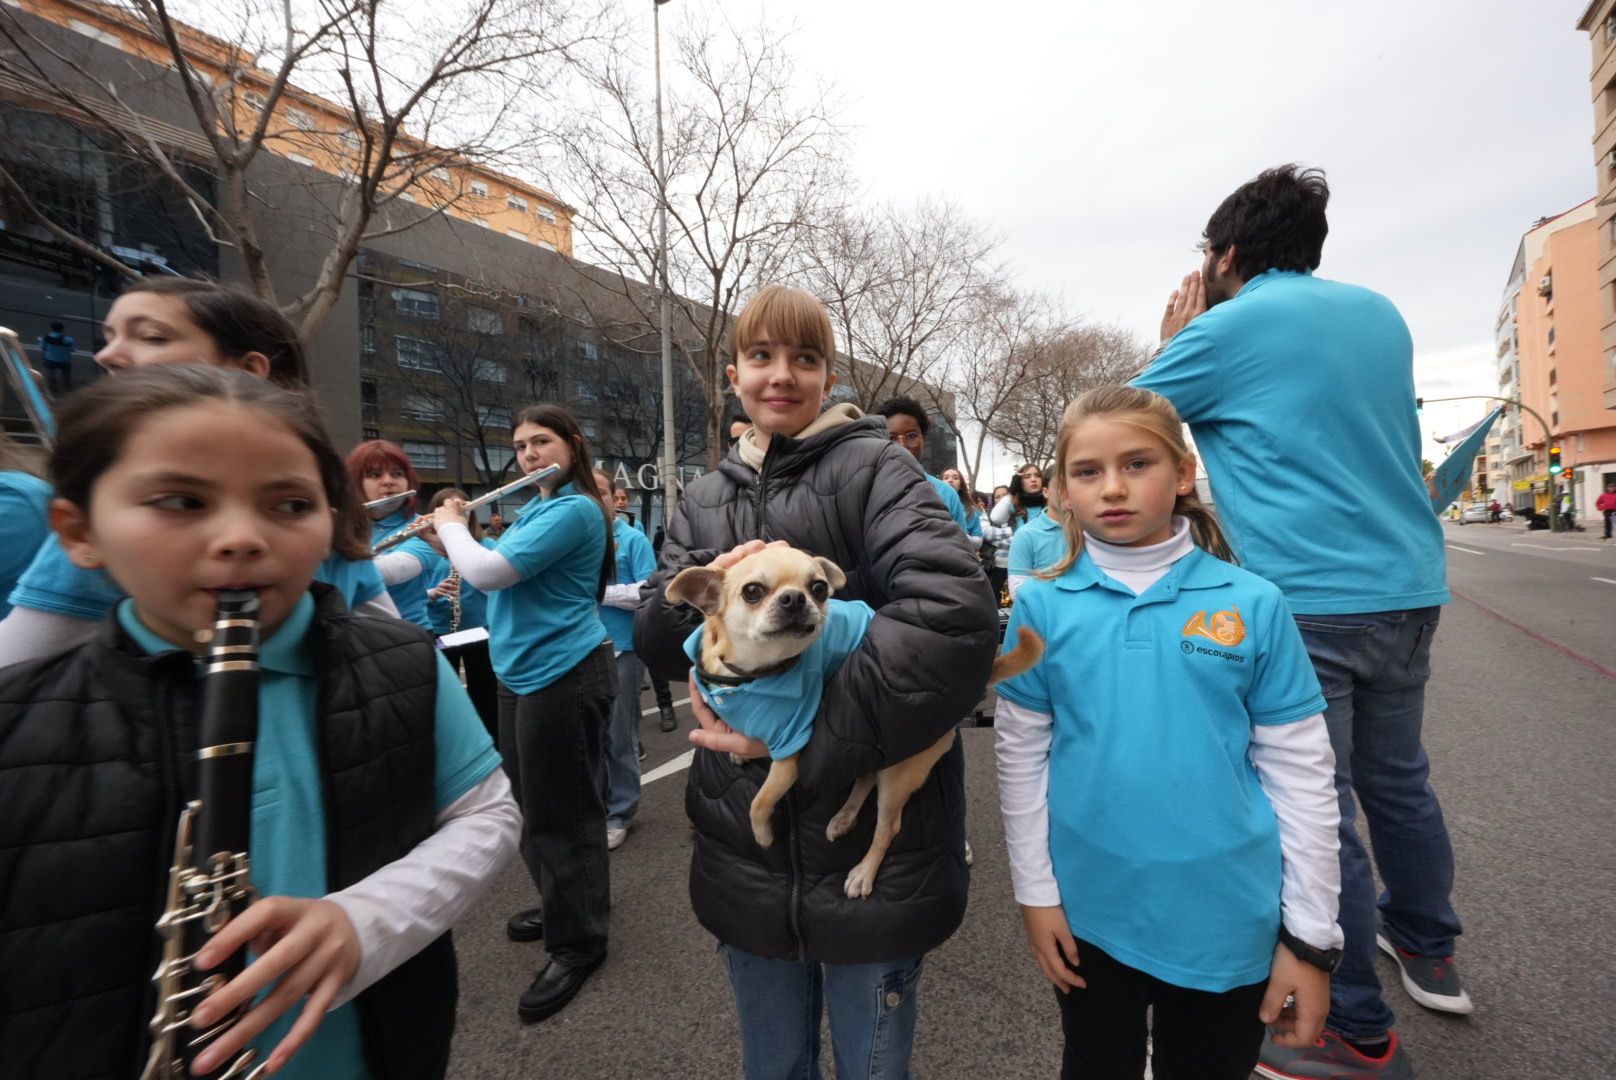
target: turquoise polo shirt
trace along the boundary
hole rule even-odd
[[[942,500],[951,518],[964,530],[969,531],[970,524],[967,519],[962,502],[954,488],[940,478],[927,474],[926,478]],[[978,536],[980,531],[978,526]]]
[[[1027,517],[1025,521],[1012,512],[1009,522],[1013,535],[1030,526],[1046,516],[1046,506],[1033,506],[1025,508]]]
[[[463,631],[488,626],[488,596],[461,578],[460,584],[461,621],[459,629]],[[452,632],[453,618],[453,603],[449,598],[428,599],[428,608],[431,628],[435,634],[442,636]],[[430,584],[429,589],[449,577],[453,567],[445,557],[439,555],[424,573]],[[494,549],[496,544],[486,535],[478,541],[483,548]]]
[[[875,612],[864,601],[827,601],[826,619],[820,634],[789,670],[734,686],[709,683],[698,675],[697,686],[704,700],[731,728],[767,744],[772,760],[780,760],[799,752],[809,740],[825,684],[862,640]],[[685,651],[699,673],[703,627],[698,627],[685,641]]]
[[[48,508],[53,489],[46,481],[20,470],[0,470],[0,519],[6,522],[8,533],[6,544],[0,545],[0,619],[8,614],[12,606],[7,598],[34,558],[42,543],[52,536],[48,518]]]
[[[500,539],[497,549],[521,575],[519,583],[490,595],[489,614],[492,665],[501,682],[516,694],[533,694],[567,673],[608,637],[596,610],[596,595],[605,554],[606,524],[602,509],[592,498],[576,494],[569,483],[547,498],[539,496],[526,503]]]
[[[614,584],[626,584],[646,580],[656,570],[656,559],[649,541],[638,527],[631,525],[621,516],[615,516],[613,525],[616,571]],[[632,634],[635,611],[603,605],[598,605],[598,613],[607,635],[618,652],[630,652],[633,648]]]
[[[1025,625],[1045,640],[1045,658],[1031,670],[996,686],[997,694],[1023,707],[1054,716],[1048,791],[1050,852],[1065,915],[1074,934],[1098,945],[1121,961],[1177,986],[1219,992],[1261,981],[1269,975],[1280,920],[1281,850],[1275,815],[1249,759],[1252,726],[1290,723],[1324,711],[1325,701],[1292,615],[1279,591],[1261,578],[1195,549],[1139,596],[1098,569],[1087,552],[1059,579],[1030,581],[1018,592],[1006,641]]]
[[[429,580],[429,572],[433,564],[439,557],[434,549],[417,535],[383,554],[403,553],[415,558],[422,565],[422,572],[409,580],[395,585],[387,586],[387,590],[398,609],[402,619],[431,630],[431,620],[428,608],[427,591],[441,579]],[[402,511],[372,522],[372,545],[412,524],[418,517],[413,513]]]
[[[1030,575],[1053,566],[1065,556],[1068,543],[1059,519],[1046,513],[1042,513],[1015,532],[1009,548],[1007,562],[1008,574]]]
[[[1179,332],[1134,384],[1163,394],[1189,425],[1207,467],[1221,523],[1241,563],[1276,584],[1298,614],[1351,614],[1427,607],[1448,602],[1443,536],[1421,476],[1410,332],[1392,302],[1370,290],[1291,271],[1270,271],[1247,282],[1236,297],[1213,307]]]
[[[10,605],[76,618],[98,621],[104,619],[127,594],[103,571],[82,568],[71,562],[53,533],[41,546],[11,594]],[[370,560],[349,560],[333,552],[316,568],[315,579],[338,589],[351,611],[359,604],[379,596],[385,589],[378,571]]]
[[[280,627],[260,644],[259,728],[254,749],[250,852],[253,881],[261,896],[319,898],[329,894],[326,873],[326,837],[316,721],[319,681],[308,637],[316,606],[306,593]],[[434,805],[443,810],[501,767],[499,755],[455,674],[440,654],[437,659]],[[326,1014],[318,1030],[277,1076],[308,1080],[366,1077],[357,1011],[351,1003]],[[134,612],[133,600],[118,605],[117,619],[141,649],[151,654],[178,650],[147,629]],[[300,1005],[285,1013],[254,1041],[262,1061],[285,1036],[300,1013]]]

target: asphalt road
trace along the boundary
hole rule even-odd
[[[1616,970],[1605,949],[1616,913],[1616,745],[1610,730],[1616,678],[1590,665],[1616,666],[1608,624],[1616,589],[1616,553],[1598,544],[1556,539],[1506,526],[1448,529],[1448,540],[1481,555],[1449,550],[1455,590],[1481,598],[1503,618],[1456,596],[1437,638],[1426,731],[1434,777],[1453,835],[1460,870],[1455,902],[1466,924],[1457,959],[1478,1008],[1468,1019],[1429,1014],[1404,996],[1390,962],[1379,961],[1399,1028],[1423,1080],[1524,1080],[1537,1077],[1616,1078]],[[712,940],[693,920],[686,895],[689,837],[682,804],[684,772],[676,771],[648,783],[638,823],[613,859],[612,957],[568,1009],[538,1026],[520,1024],[514,1004],[543,957],[539,945],[511,945],[502,935],[505,916],[534,899],[524,868],[515,863],[459,927],[461,1002],[452,1077],[544,1080],[740,1077],[737,1032],[728,984]],[[1026,953],[1010,889],[993,775],[991,730],[966,730],[969,833],[976,855],[970,911],[960,932],[927,960],[914,1066],[917,1077],[1054,1077],[1058,1071],[1058,1018],[1051,994]],[[663,736],[647,717],[648,770],[677,767],[691,721],[681,706],[681,731]]]

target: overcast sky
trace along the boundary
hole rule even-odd
[[[1426,397],[1495,392],[1493,322],[1520,236],[1539,217],[1559,213],[1595,194],[1589,40],[1574,29],[1586,0],[1470,0],[1462,4],[1393,0],[1323,3],[1300,0],[1163,0],[1134,4],[1088,0],[1002,0],[992,3],[815,0],[810,4],[722,0],[721,8],[741,22],[761,9],[771,22],[796,21],[795,49],[806,78],[816,73],[836,83],[852,133],[853,169],[876,199],[943,194],[1004,235],[1006,254],[1026,287],[1056,291],[1097,320],[1118,322],[1154,338],[1165,295],[1199,259],[1192,246],[1221,197],[1266,166],[1292,160],[1326,168],[1333,188],[1322,275],[1370,286],[1396,301],[1413,330],[1418,388]],[[1447,433],[1470,422],[1480,405],[1429,407],[1424,426]],[[661,9],[671,25],[686,0]]]

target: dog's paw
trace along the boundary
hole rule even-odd
[[[834,842],[851,832],[857,820],[857,814],[843,810],[835,815],[828,824],[825,833],[827,840]]]
[[[851,899],[865,899],[873,892],[874,872],[866,870],[862,863],[848,872],[844,888],[845,895]]]
[[[752,831],[757,842],[762,848],[767,848],[772,845],[774,837],[772,825],[768,819],[753,819],[752,824]]]

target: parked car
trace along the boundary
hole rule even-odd
[[[1475,523],[1490,523],[1491,513],[1488,504],[1480,503],[1475,503],[1463,508],[1459,520],[1460,525]]]

